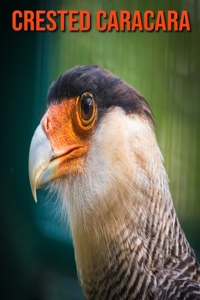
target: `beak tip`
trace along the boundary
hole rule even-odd
[[[32,195],[35,201],[36,204],[37,202],[37,197],[36,188],[32,187],[31,186]]]
[[[36,192],[34,196],[35,203],[37,203],[37,197]]]

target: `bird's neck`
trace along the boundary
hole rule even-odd
[[[152,183],[150,197],[145,198],[143,192],[138,190],[136,195],[131,192],[120,187],[114,192],[115,197],[108,205],[101,208],[84,216],[84,220],[77,225],[73,230],[73,239],[74,243],[76,260],[79,277],[85,293],[89,299],[105,299],[99,295],[100,291],[105,295],[109,292],[105,282],[111,283],[111,286],[119,284],[119,294],[129,277],[132,278],[132,288],[136,294],[145,280],[151,282],[151,287],[157,284],[154,274],[154,270],[162,269],[171,253],[178,256],[190,247],[189,246],[181,229],[172,203],[170,194],[168,190],[163,189],[162,182],[160,187],[156,186]],[[180,250],[180,238],[184,241],[185,248]],[[113,197],[113,190],[108,197]],[[122,198],[126,195],[126,199]]]
[[[87,157],[86,173],[69,182],[70,189],[64,187],[62,191],[68,191],[70,222],[73,238],[76,262],[80,280],[87,299],[104,299],[103,295],[108,295],[113,291],[108,291],[109,287],[117,286],[118,294],[123,293],[123,287],[130,281],[130,285],[135,294],[146,280],[146,288],[156,285],[154,270],[162,269],[172,253],[176,256],[189,250],[189,246],[181,229],[174,209],[169,190],[168,179],[162,163],[162,157],[152,128],[142,119],[138,117],[128,118],[118,110],[119,117],[117,123],[112,120],[111,115],[104,123],[106,128],[102,127],[96,132],[92,147]],[[117,299],[136,299],[128,296]],[[101,137],[107,136],[106,141]]]

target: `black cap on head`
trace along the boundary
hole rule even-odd
[[[102,68],[97,65],[92,65],[88,66],[77,66],[60,76],[56,81],[52,83],[48,93],[47,102],[48,106],[54,103],[59,103],[63,100],[69,98],[80,96],[84,93],[87,92],[91,93],[93,96],[98,108],[98,117],[101,117],[108,108],[114,106],[118,106],[124,109],[126,114],[130,114],[134,113],[142,115],[150,120],[151,124],[155,125],[153,119],[152,112],[148,104],[141,94],[131,86],[127,84],[110,72]]]

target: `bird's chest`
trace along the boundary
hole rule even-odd
[[[82,287],[84,291],[85,297],[87,300],[96,299],[96,300],[113,299],[129,300],[134,299],[143,299],[142,293],[147,282],[149,283],[151,279],[146,273],[144,277],[144,272],[143,267],[139,267],[138,261],[136,261],[134,257],[129,256],[125,257],[119,249],[118,253],[112,253],[113,256],[108,264],[99,264],[89,269],[85,268],[84,271],[79,274]]]
[[[85,296],[86,300],[122,299],[120,300],[143,299],[142,292],[144,292],[146,284],[150,282],[151,278],[148,274],[144,272],[144,266],[146,258],[143,251],[142,242],[132,233],[127,234],[126,232],[122,232],[116,239],[107,245],[103,242],[99,244],[99,248],[82,247],[81,251],[76,251],[76,246],[75,248],[76,260],[79,277]]]

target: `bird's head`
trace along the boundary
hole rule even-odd
[[[142,297],[139,289],[146,292],[147,288],[154,293],[157,283],[155,274],[165,266],[174,266],[174,258],[186,252],[190,249],[180,228],[173,206],[168,185],[168,179],[162,163],[162,156],[158,147],[154,131],[154,123],[150,107],[139,92],[109,72],[97,66],[93,65],[73,68],[61,76],[51,85],[47,99],[48,108],[35,132],[31,143],[29,159],[29,174],[33,195],[36,201],[36,189],[49,183],[52,190],[58,192],[64,209],[67,209],[72,232],[77,269],[82,286],[87,299],[128,298],[128,295],[137,295]],[[168,281],[161,277],[160,282],[168,288]],[[181,277],[183,268],[181,259]],[[128,285],[128,294],[124,294]],[[179,273],[175,272],[176,280]],[[174,256],[173,261],[169,258]],[[154,295],[149,293],[150,298]]]
[[[154,123],[150,107],[140,93],[108,71],[96,65],[90,66],[78,66],[61,75],[50,87],[47,99],[47,110],[35,132],[31,143],[29,159],[29,172],[32,192],[36,201],[36,189],[49,183],[58,190],[67,206],[71,208],[74,214],[90,212],[94,206],[96,212],[108,203],[115,208],[115,204],[112,199],[117,198],[117,194],[125,193],[125,189],[131,193],[139,193],[133,197],[144,201],[142,196],[151,185],[153,171],[159,177],[159,168],[155,172],[154,167],[161,164],[161,156],[156,141],[154,131]],[[132,200],[133,203],[140,200]]]

